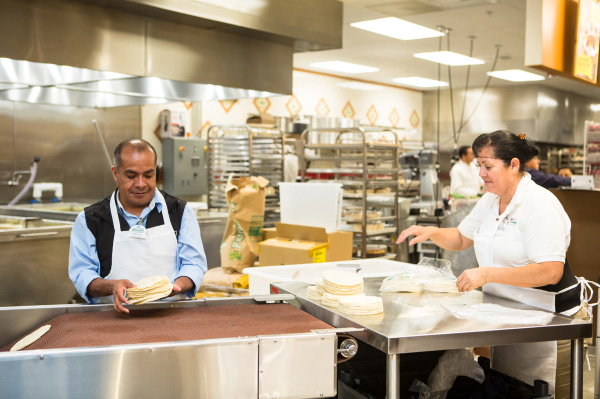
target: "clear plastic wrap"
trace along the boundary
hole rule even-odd
[[[444,259],[434,259],[425,257],[416,265],[404,264],[401,272],[385,278],[380,288],[380,292],[418,292],[422,291],[437,292],[454,292],[459,293],[456,284],[456,278],[452,272],[451,267],[451,262]]]
[[[479,303],[475,304],[466,304],[444,305],[456,318],[461,319],[474,320],[489,323],[496,323],[522,325],[547,325],[552,319],[554,315],[548,312],[533,310],[526,310],[510,308],[495,304],[487,303]]]

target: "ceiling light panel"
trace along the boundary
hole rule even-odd
[[[321,62],[311,63],[310,66],[318,68],[323,69],[352,74],[359,73],[375,72],[380,70],[377,68],[362,65],[350,63],[342,61],[327,61],[325,62]]]
[[[536,74],[521,70],[517,69],[513,69],[511,70],[498,71],[488,72],[487,75],[497,78],[501,79],[515,82],[538,81],[545,80],[545,77]]]
[[[402,78],[394,78],[393,81],[404,85],[408,85],[416,87],[426,88],[435,87],[443,87],[448,86],[448,83],[446,82],[439,81],[426,78],[418,77],[404,77]]]
[[[444,36],[443,32],[412,23],[395,17],[390,17],[370,20],[349,24],[356,28],[365,30],[390,37],[402,40],[412,40]]]
[[[439,51],[435,52],[417,53],[412,55],[415,57],[434,62],[452,66],[473,65],[483,64],[486,63],[482,60],[467,56],[458,53],[447,51]]]

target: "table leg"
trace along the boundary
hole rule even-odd
[[[388,354],[387,357],[386,384],[386,399],[400,399],[400,354]]]
[[[571,341],[571,368],[570,385],[571,393],[570,397],[574,399],[581,399],[583,392],[583,339],[576,339]]]

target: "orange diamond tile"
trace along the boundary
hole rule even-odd
[[[409,119],[409,121],[412,127],[415,128],[419,125],[420,121],[420,119],[415,109],[413,111]]]
[[[371,105],[366,115],[371,125],[375,125],[376,122],[378,118],[378,114],[374,106],[375,105]]]
[[[330,110],[327,104],[324,99],[325,98],[321,98],[315,109],[318,116],[326,116],[329,114]]]
[[[291,116],[298,115],[302,107],[299,101],[295,95],[293,94],[290,98],[286,104],[286,108]]]
[[[205,132],[211,125],[210,121],[207,120],[202,126],[201,128],[201,132]]]
[[[253,102],[255,106],[259,113],[260,112],[265,113],[271,105],[270,99],[266,98],[254,98]]]
[[[237,101],[238,100],[219,100],[220,105],[221,105],[224,110],[226,114],[230,111]]]
[[[396,127],[400,119],[400,117],[395,107],[393,109],[389,116],[389,119],[393,127]]]
[[[183,102],[183,104],[188,111],[191,107],[192,107],[193,103],[194,102]]]
[[[347,118],[354,118],[355,114],[355,111],[350,102],[349,100],[345,105],[342,110],[342,115]]]

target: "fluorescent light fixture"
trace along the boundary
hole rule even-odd
[[[508,70],[488,72],[487,75],[497,78],[515,82],[536,81],[545,80],[546,77],[532,73],[517,69]]]
[[[453,52],[447,51],[441,51],[437,52],[433,52],[419,53],[413,54],[413,56],[419,58],[451,66],[472,65],[484,64],[485,62],[482,60],[474,58]]]
[[[363,82],[355,81],[345,81],[337,84],[338,86],[349,89],[353,90],[368,91],[380,90],[382,87],[378,85]]]
[[[393,81],[401,84],[424,88],[433,87],[443,87],[448,86],[448,83],[440,81],[419,77],[405,77],[403,78],[394,78]]]
[[[340,61],[327,61],[325,62],[321,62],[311,63],[310,66],[323,69],[331,70],[339,72],[350,73],[360,73],[375,72],[380,70],[377,68],[356,64]]]
[[[444,36],[443,32],[412,23],[404,20],[393,17],[386,18],[383,18],[352,23],[350,25],[356,28],[402,40],[411,40]]]
[[[593,104],[590,104],[590,109],[592,112],[596,112],[600,111],[600,104],[595,103],[591,103]]]

